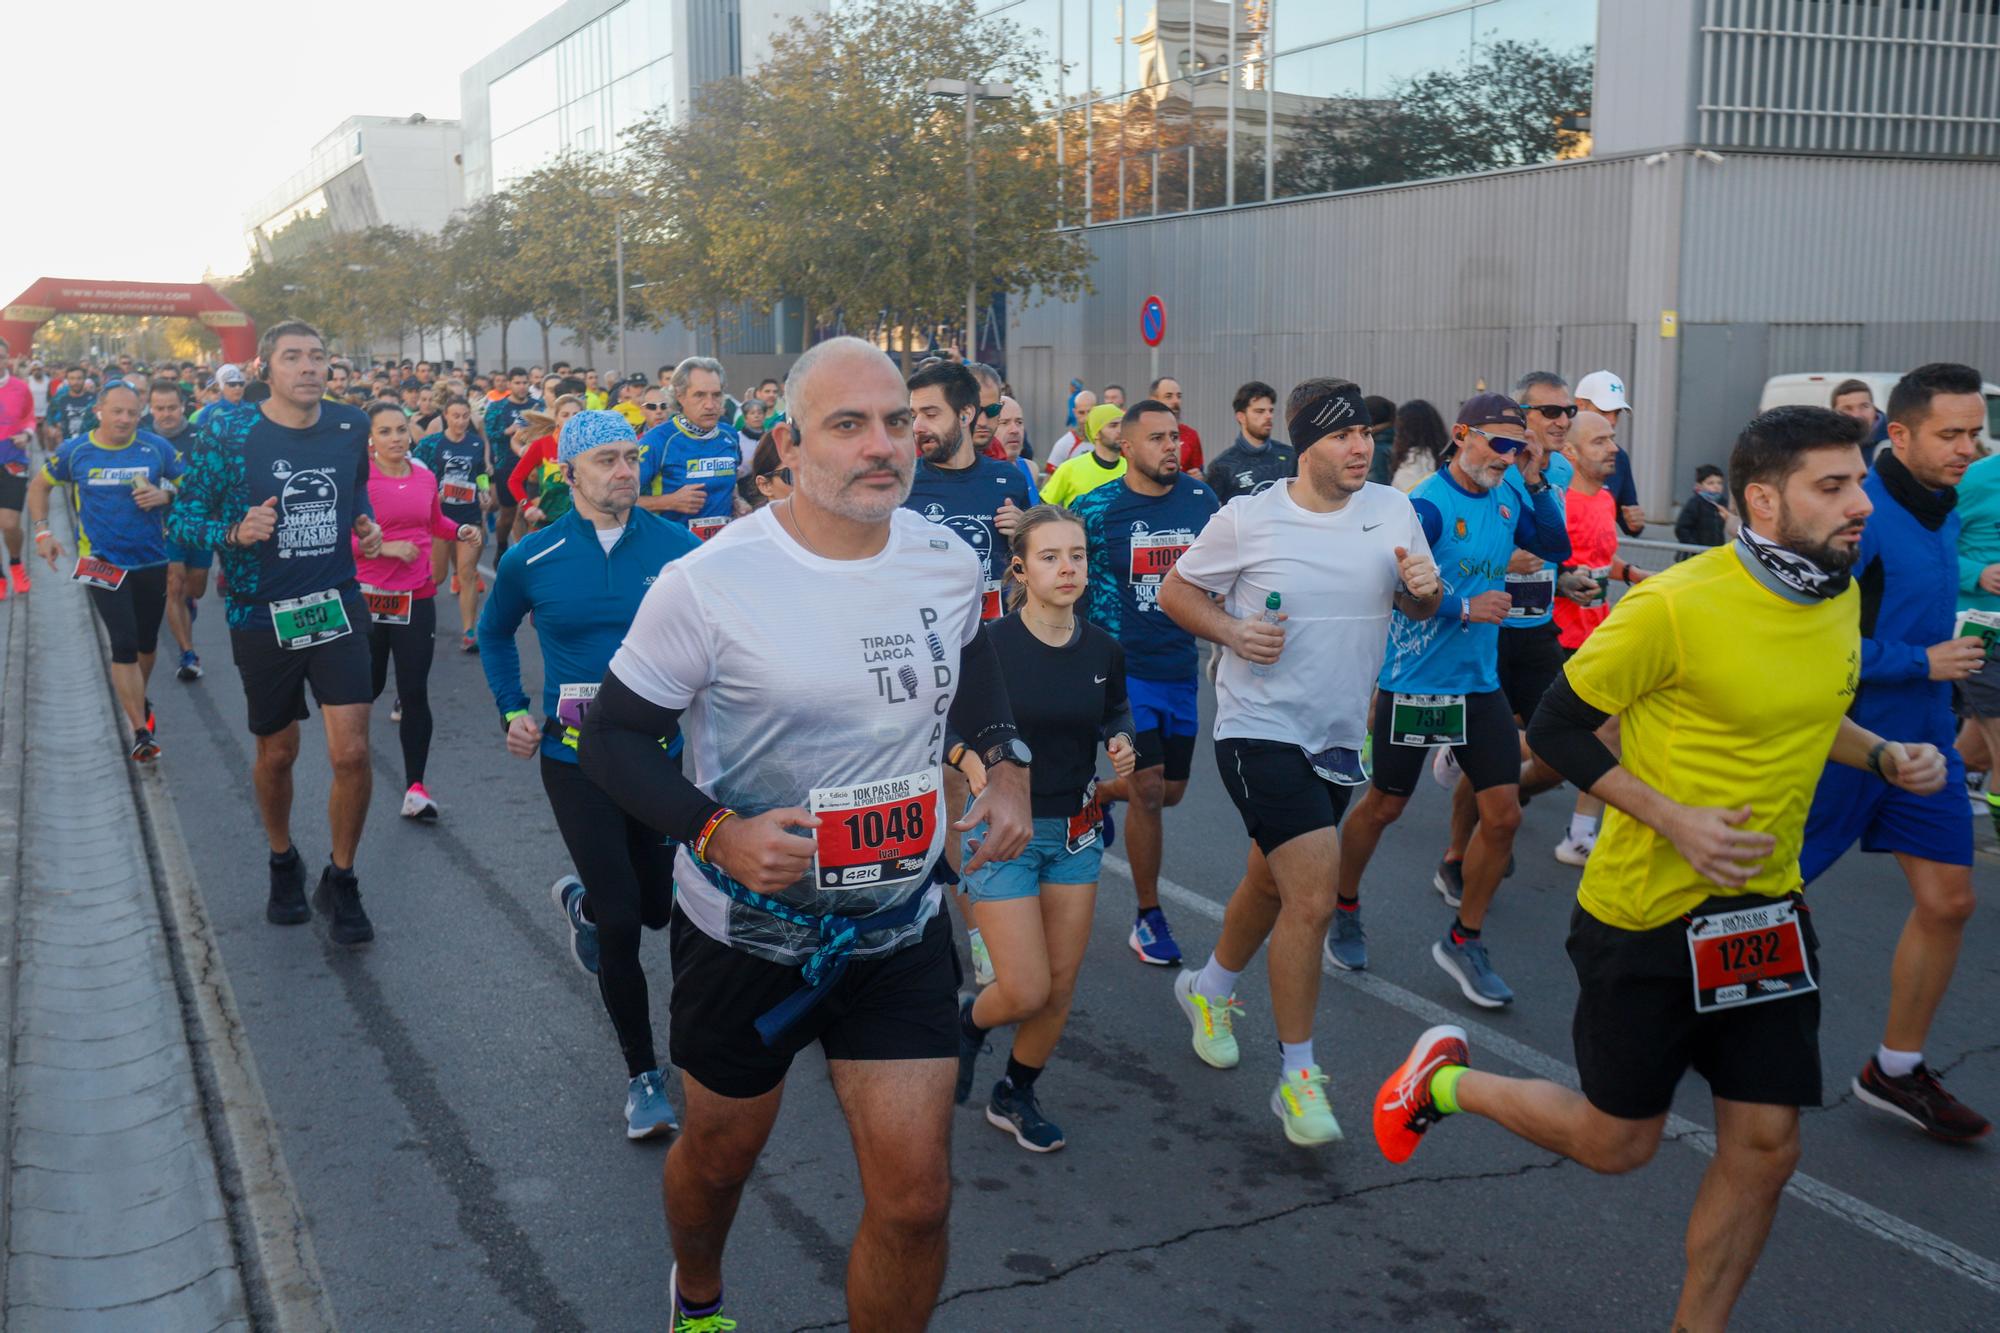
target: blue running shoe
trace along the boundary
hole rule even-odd
[[[579,969],[588,975],[595,976],[599,969],[599,943],[597,927],[584,914],[585,888],[574,875],[566,875],[551,884],[550,896],[564,916],[571,933],[571,955]]]
[[[1178,966],[1182,961],[1182,953],[1160,908],[1156,907],[1140,912],[1128,939],[1128,944],[1144,963],[1160,966]]]
[[[640,1140],[677,1131],[679,1125],[665,1093],[662,1072],[655,1070],[641,1074],[630,1081],[625,1111],[628,1140]]]
[[[1019,1145],[1030,1152],[1047,1153],[1062,1148],[1066,1141],[1061,1129],[1042,1114],[1032,1088],[1017,1089],[1004,1077],[994,1086],[986,1112],[987,1122],[1004,1131],[1011,1132]]]
[[[200,678],[204,674],[198,655],[190,649],[181,652],[176,673],[177,679],[183,682],[190,682]]]
[[[1324,944],[1324,958],[1334,966],[1344,971],[1361,971],[1367,968],[1366,934],[1361,922],[1359,910],[1342,910],[1337,908],[1329,935]]]
[[[1465,997],[1481,1007],[1500,1008],[1511,1004],[1515,995],[1492,967],[1482,940],[1470,939],[1455,944],[1449,929],[1445,936],[1432,946],[1432,956],[1439,966],[1458,983]]]

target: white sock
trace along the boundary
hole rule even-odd
[[[1283,1076],[1288,1078],[1294,1074],[1316,1064],[1313,1039],[1309,1038],[1301,1043],[1280,1042]]]
[[[1573,814],[1569,825],[1569,838],[1574,843],[1587,843],[1593,841],[1597,834],[1599,818],[1580,814]]]
[[[1224,1000],[1234,993],[1236,982],[1240,974],[1222,966],[1212,952],[1211,957],[1198,975],[1193,986],[1194,990],[1209,1000],[1216,1001]]]
[[[1922,1052],[1909,1052],[1892,1050],[1886,1046],[1879,1046],[1876,1059],[1884,1074],[1892,1078],[1899,1078],[1908,1076],[1923,1062]]]

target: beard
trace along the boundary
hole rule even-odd
[[[907,499],[913,484],[914,460],[899,457],[887,466],[870,465],[851,471],[826,466],[816,461],[812,451],[802,449],[795,477],[796,489],[804,494],[817,506],[852,522],[877,523],[887,520]],[[856,488],[855,483],[875,476],[894,476],[899,483],[894,491],[863,491]]]
[[[1161,463],[1157,470],[1143,465],[1133,460],[1127,460],[1130,470],[1143,476],[1156,485],[1171,486],[1182,470],[1177,457],[1170,454]]]
[[[927,430],[919,428],[915,432],[917,447],[923,458],[934,465],[941,465],[947,462],[959,452],[964,438],[963,429],[955,424],[948,434],[933,434]]]
[[[1858,559],[1859,544],[1835,543],[1834,538],[1844,534],[1862,532],[1862,523],[1845,523],[1831,532],[1821,535],[1810,534],[1798,523],[1789,507],[1781,503],[1775,541],[1780,545],[1817,565],[1828,573],[1837,574],[1851,569]]]

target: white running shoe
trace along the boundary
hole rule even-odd
[[[439,817],[439,807],[421,783],[413,783],[406,792],[401,809],[401,817],[429,822],[434,821]]]
[[[1594,847],[1595,839],[1580,841],[1572,837],[1565,837],[1554,849],[1554,858],[1563,864],[1575,867],[1584,867]]]
[[[1454,789],[1461,775],[1461,771],[1453,746],[1443,745],[1434,750],[1431,767],[1432,776],[1439,785],[1448,791]]]

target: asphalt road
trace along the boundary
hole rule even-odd
[[[1141,966],[1126,947],[1131,887],[1111,860],[1072,1023],[1039,1090],[1070,1145],[1047,1158],[1024,1153],[971,1106],[958,1112],[951,1263],[934,1328],[1549,1327],[1662,1326],[1678,1292],[1684,1217],[1707,1159],[1690,1125],[1639,1175],[1603,1179],[1471,1118],[1441,1126],[1403,1168],[1383,1162],[1368,1131],[1368,1099],[1436,1009],[1474,1022],[1474,1061],[1505,1073],[1566,1067],[1574,981],[1562,947],[1577,873],[1550,858],[1569,811],[1563,795],[1534,803],[1486,937],[1519,1002],[1507,1013],[1474,1012],[1427,955],[1450,913],[1428,886],[1446,807],[1429,785],[1390,834],[1363,890],[1373,963],[1363,982],[1327,982],[1317,1038],[1347,1142],[1314,1152],[1289,1146],[1265,1105],[1278,1066],[1260,960],[1243,979],[1245,1065],[1222,1073],[1197,1062],[1169,990],[1172,971]],[[336,1311],[348,1328],[664,1328],[668,1263],[657,1176],[664,1149],[622,1137],[623,1067],[593,984],[573,967],[546,886],[569,868],[531,763],[507,758],[477,659],[456,652],[456,607],[444,605],[432,695],[439,719],[428,784],[445,816],[431,828],[399,820],[400,756],[385,705],[375,711],[375,801],[358,868],[378,939],[361,953],[330,947],[320,925],[280,930],[262,921],[265,851],[252,804],[244,705],[213,596],[195,628],[209,676],[182,686],[163,665],[154,686],[166,772]],[[1825,1206],[1790,1196],[1738,1314],[1742,1329],[2000,1327],[2000,1144],[1943,1147],[1854,1104],[1846,1081],[1878,1040],[1890,951],[1908,902],[1892,862],[1854,852],[1814,890],[1823,949],[1828,1107],[1807,1114],[1804,1164]],[[745,1331],[842,1327],[844,1253],[861,1205],[850,1150],[818,1055],[795,1065],[787,1106],[734,1229],[727,1275],[730,1310]],[[1203,744],[1188,800],[1167,821],[1168,910],[1191,961],[1206,958],[1246,843]],[[2000,921],[1978,916],[1928,1054],[1968,1102],[2000,1115]],[[324,863],[326,767],[318,721],[307,723],[294,834],[314,873]],[[664,1055],[668,951],[650,936],[645,950]],[[1705,1087],[1691,1077],[1676,1108],[1694,1126],[1713,1125]],[[1994,884],[1993,839],[1982,826],[1981,886]],[[984,1076],[997,1077],[1006,1037],[999,1033]],[[1929,1237],[1963,1248],[1941,1265]],[[522,634],[531,682],[540,663]]]

